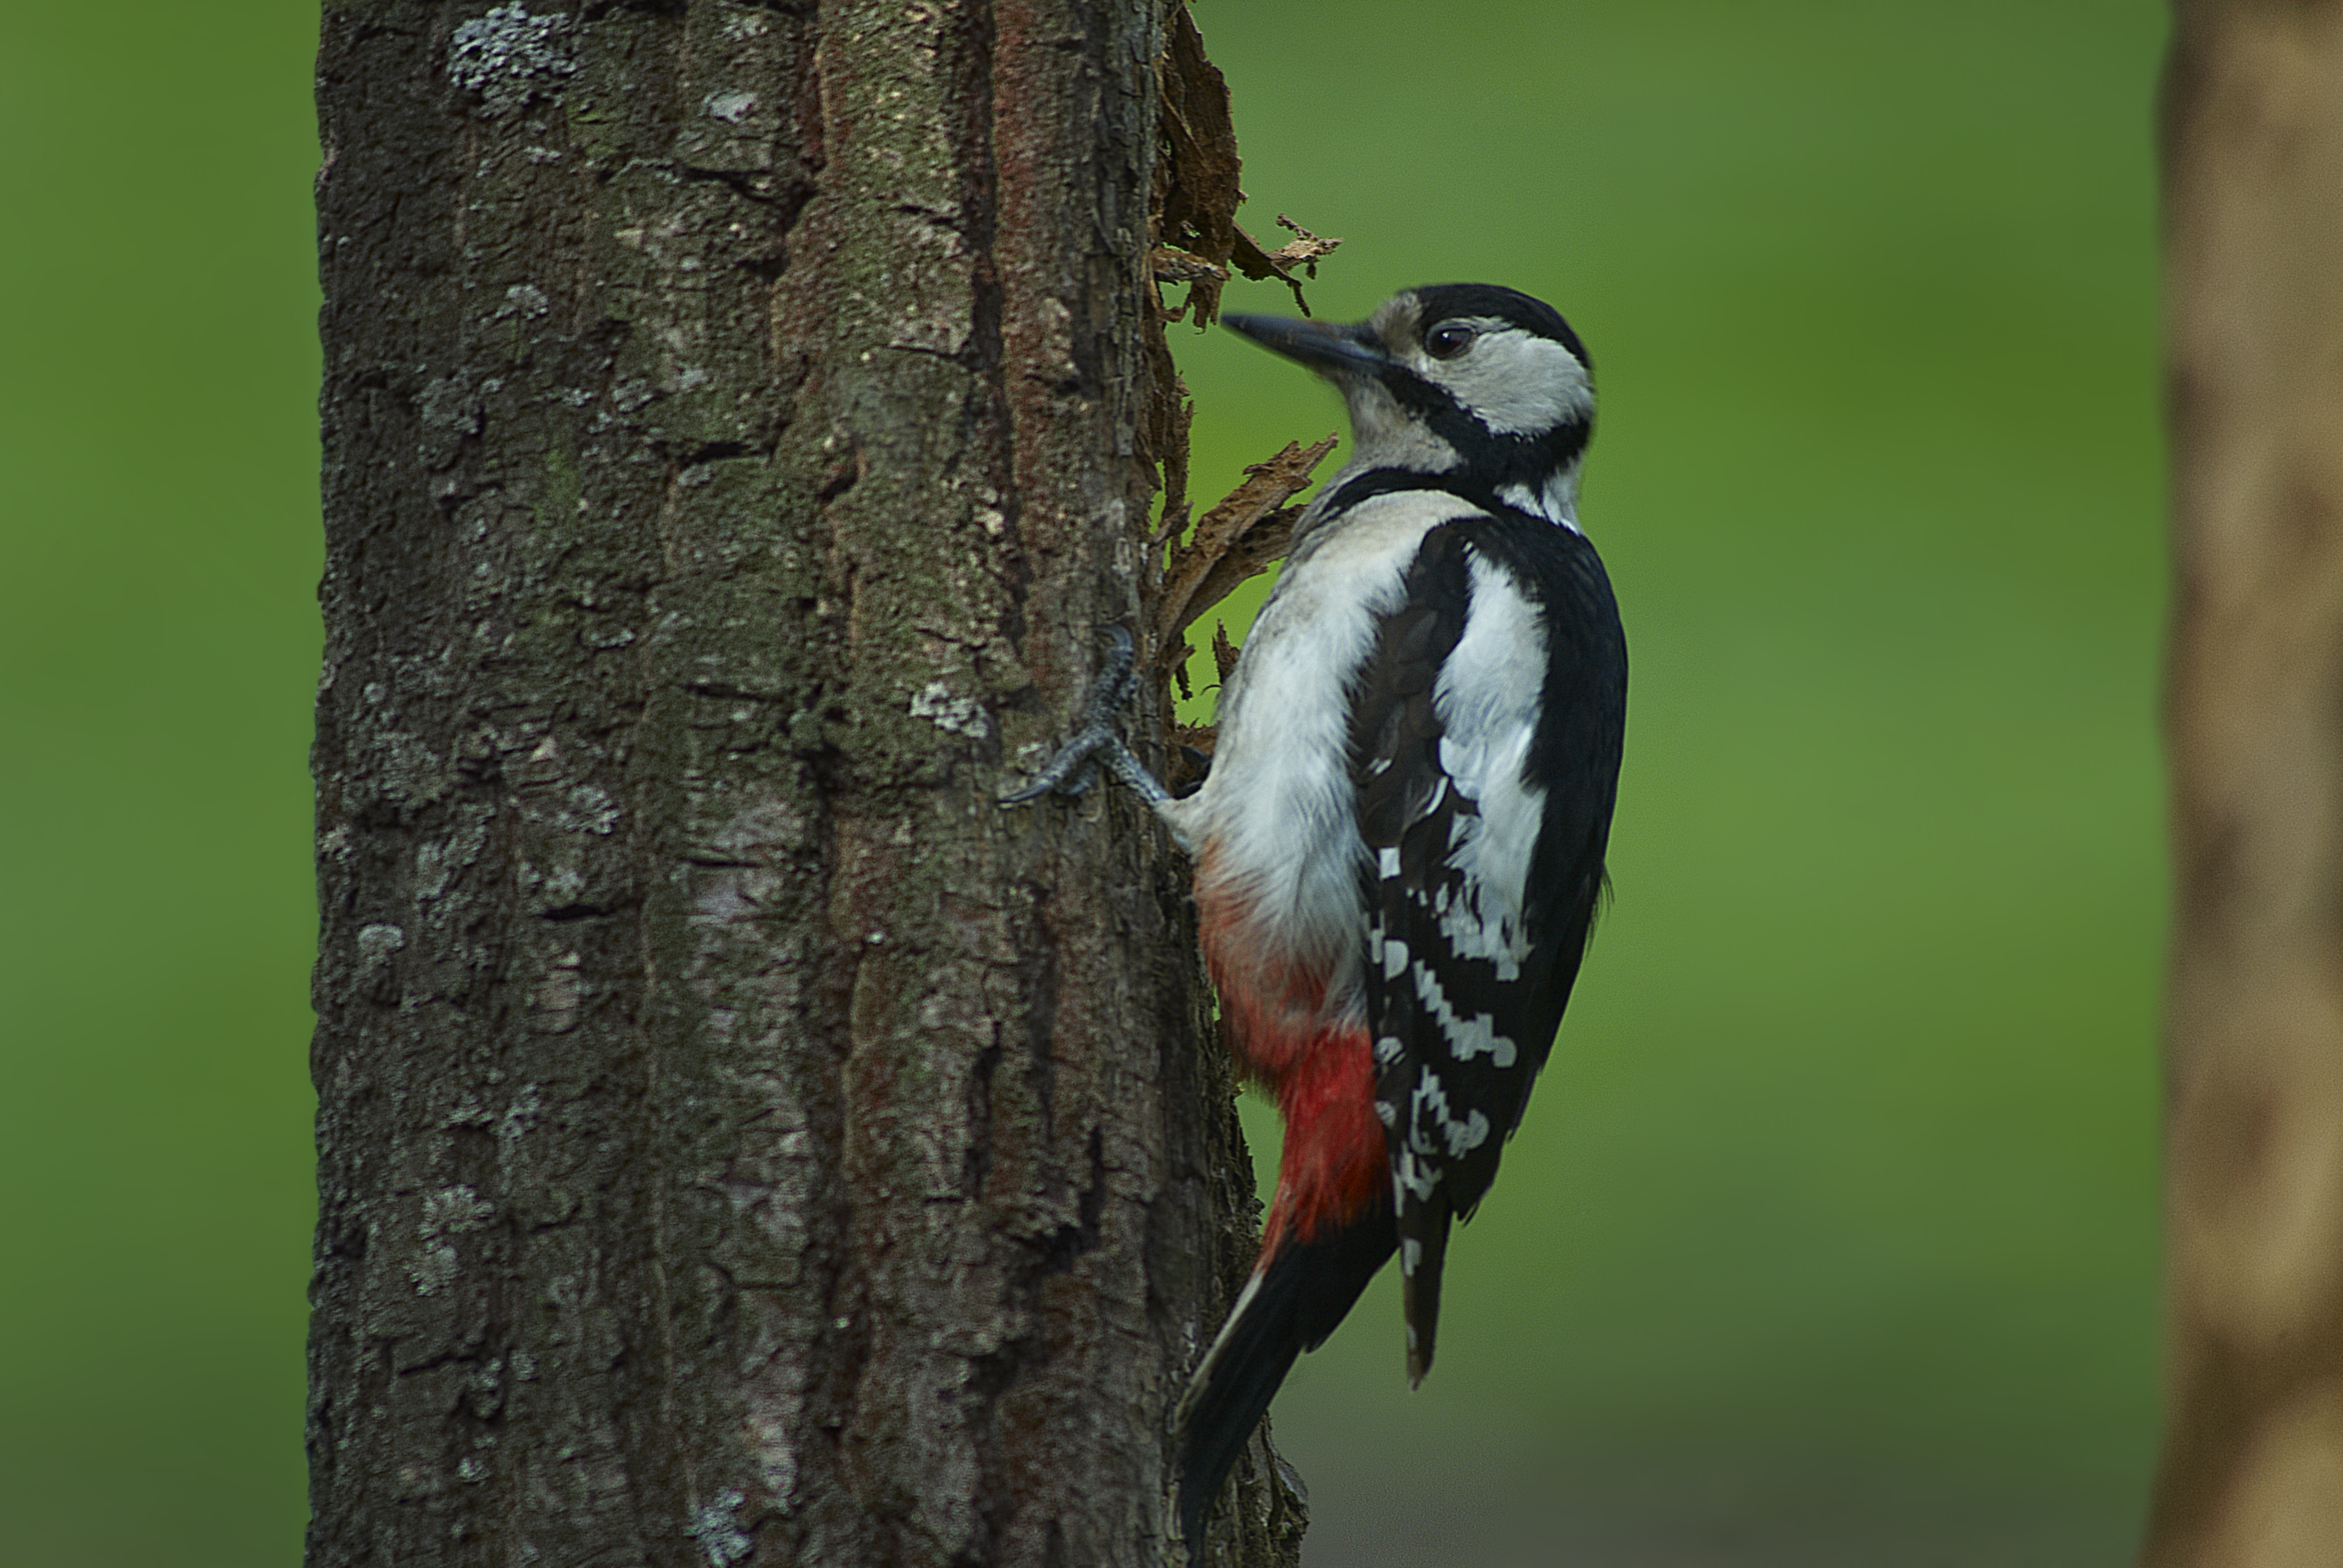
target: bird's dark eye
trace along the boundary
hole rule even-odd
[[[1423,341],[1426,351],[1433,357],[1443,360],[1453,358],[1463,353],[1473,340],[1475,334],[1472,327],[1459,323],[1450,322],[1436,326],[1426,333]]]

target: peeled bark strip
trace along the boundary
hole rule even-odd
[[[1164,1414],[1252,1255],[1252,1190],[1196,963],[1182,859],[1127,797],[1004,813],[991,803],[1081,697],[1104,621],[1146,627],[1145,512],[1177,402],[1148,275],[1162,16],[1153,0],[897,0],[784,6],[695,2],[554,10],[379,4],[328,8],[320,60],[327,642],[317,740],[322,934],[316,983],[320,1203],[311,1346],[312,1564],[1139,1565],[1163,1559]],[[1254,1464],[1224,1562],[1292,1563],[1299,1506]]]
[[[2154,1568],[2328,1568],[2343,1557],[2343,4],[2183,1],[2167,88],[2166,199],[2177,593],[2168,697],[2177,890],[2168,1027],[2169,1423],[2144,1563]]]

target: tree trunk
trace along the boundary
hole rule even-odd
[[[1148,261],[1159,166],[1159,0],[921,0],[771,6],[698,1],[557,11],[371,3],[327,10],[320,61],[327,641],[317,740],[322,939],[316,984],[320,1206],[311,1345],[312,1564],[1148,1564],[1167,1555],[1165,1412],[1251,1259],[1252,1183],[1193,951],[1185,867],[1145,809],[1118,794],[1005,813],[991,803],[1080,702],[1105,622],[1149,626],[1148,498],[1181,434]],[[1222,1561],[1292,1563],[1298,1507],[1256,1444]],[[1149,689],[1132,729],[1146,750],[1164,698]]]
[[[2343,5],[2332,0],[2182,0],[2167,85],[2165,135],[2171,413],[2175,469],[2177,595],[2168,697],[2177,888],[2168,1029],[2169,1424],[2144,1559],[2153,1568],[2328,1568],[2343,1557]]]

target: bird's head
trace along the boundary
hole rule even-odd
[[[1320,372],[1344,394],[1355,435],[1351,468],[1394,468],[1470,479],[1512,504],[1559,522],[1573,522],[1579,462],[1592,431],[1594,407],[1591,358],[1575,333],[1554,308],[1516,290],[1491,285],[1452,284],[1422,286],[1393,296],[1363,322],[1353,325],[1252,316],[1226,316],[1226,324],[1249,338]]]

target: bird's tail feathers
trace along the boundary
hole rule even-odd
[[[1444,1204],[1412,1205],[1401,1221],[1398,1244],[1403,1270],[1403,1292],[1407,1346],[1407,1370],[1411,1389],[1419,1386],[1432,1363],[1435,1344],[1443,1271],[1451,1217]]]
[[[1190,1564],[1201,1565],[1206,1517],[1227,1476],[1300,1352],[1322,1345],[1397,1246],[1393,1212],[1387,1195],[1340,1227],[1327,1227],[1308,1241],[1289,1240],[1257,1266],[1183,1394],[1177,1418],[1179,1511]]]

